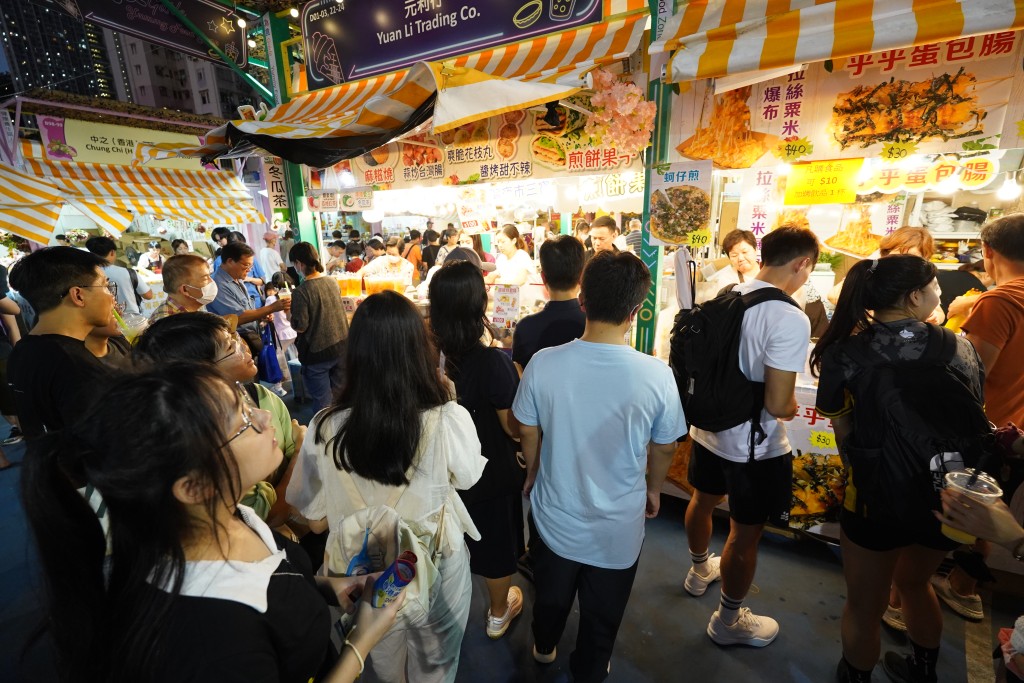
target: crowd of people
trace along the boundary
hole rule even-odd
[[[338,235],[322,258],[312,244],[268,233],[258,254],[239,234],[214,231],[220,247],[213,266],[196,254],[153,255],[167,297],[132,345],[121,338],[116,315],[152,292],[114,262],[114,242],[94,236],[84,250],[63,246],[39,249],[14,264],[9,285],[30,303],[37,320],[24,336],[11,335],[3,413],[29,440],[21,489],[47,591],[48,628],[64,680],[207,680],[218,678],[351,681],[370,668],[380,681],[453,681],[466,628],[481,621],[488,637],[500,639],[532,599],[532,657],[541,666],[554,661],[575,601],[581,617],[568,667],[575,681],[604,680],[640,561],[646,520],[659,514],[663,484],[680,442],[692,441],[685,540],[692,560],[681,585],[693,597],[721,584],[706,632],[717,645],[765,647],[777,639],[780,624],[743,606],[756,574],[759,542],[767,524],[786,524],[791,502],[793,448],[785,428],[797,409],[794,385],[807,365],[813,318],[795,301],[819,258],[819,239],[808,229],[783,225],[761,239],[759,262],[745,234],[728,235],[723,246],[737,277],[724,295],[746,301],[735,340],[742,376],[762,393],[754,418],[720,431],[689,425],[673,368],[630,347],[628,333],[652,284],[651,272],[636,255],[611,218],[598,218],[569,235],[551,235],[531,254],[514,224],[499,228],[493,264],[477,239],[453,227],[385,240]],[[909,634],[910,654],[885,653],[881,663],[892,681],[935,682],[942,618],[938,600],[970,599],[962,584],[937,586],[934,570],[959,543],[942,534],[942,524],[970,531],[1024,558],[1024,530],[1002,502],[984,507],[968,495],[924,485],[894,492],[893,470],[879,465],[878,454],[895,452],[883,410],[904,410],[899,432],[908,443],[915,418],[936,434],[972,415],[998,426],[980,460],[965,441],[960,461],[939,459],[940,472],[971,464],[1002,477],[1009,495],[1024,443],[1012,423],[1024,420],[1024,213],[993,220],[982,230],[985,269],[995,289],[948,305],[970,307],[959,337],[931,323],[941,300],[938,274],[925,251],[898,250],[853,265],[838,295],[834,314],[809,355],[819,379],[817,411],[831,419],[850,475],[840,519],[843,568],[847,586],[837,680],[867,682],[880,656],[880,626],[897,618]],[[546,287],[548,304],[518,323],[510,349],[498,348],[487,319],[489,283],[524,284],[532,278]],[[315,414],[307,428],[291,418],[281,382],[257,381],[271,319],[280,347],[293,347]],[[349,319],[332,272],[373,273],[392,270],[426,288],[427,318],[407,296],[388,290],[366,297]],[[417,550],[417,577],[400,599],[380,609],[370,606],[373,583],[401,548]],[[949,409],[919,414],[892,388],[921,382],[949,381]],[[730,528],[716,556],[711,513],[728,497]],[[469,616],[473,576],[486,586],[487,614]],[[532,596],[511,581],[525,560],[533,573]],[[0,316],[18,315],[2,284]],[[1008,635],[1008,665],[1023,668]],[[878,367],[885,367],[888,393],[881,393]],[[986,453],[1005,455],[997,467]]]

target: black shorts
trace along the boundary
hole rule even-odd
[[[734,462],[721,457],[694,441],[688,472],[688,481],[698,491],[712,495],[727,495],[731,519],[741,524],[755,525],[769,523],[787,527],[792,503],[792,453],[753,462]]]
[[[941,524],[937,519],[923,520],[910,524],[897,518],[883,521],[870,520],[843,507],[840,514],[840,526],[847,539],[864,549],[877,552],[886,552],[913,545],[919,545],[933,550],[951,551],[963,544],[948,538],[941,533]]]

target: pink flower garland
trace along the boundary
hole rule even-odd
[[[595,92],[590,101],[592,113],[587,119],[584,131],[606,147],[614,147],[620,154],[636,155],[650,144],[656,110],[655,103],[646,100],[640,89],[633,83],[623,81],[604,69],[592,70]]]

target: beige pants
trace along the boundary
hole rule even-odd
[[[472,593],[468,550],[464,544],[460,552],[440,562],[440,576],[432,588],[429,614],[408,615],[404,609],[394,626],[373,649],[367,661],[367,678],[385,683],[452,683],[456,679],[461,646],[469,614]]]

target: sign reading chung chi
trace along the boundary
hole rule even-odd
[[[302,29],[305,45],[306,68],[310,91],[399,70],[419,61],[431,61],[474,52],[599,21],[602,17],[602,0],[378,0],[371,2],[356,0],[312,0],[302,10]]]

